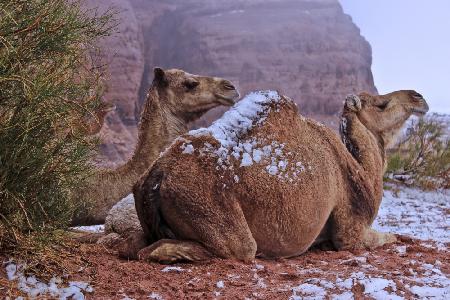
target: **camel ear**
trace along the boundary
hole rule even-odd
[[[344,109],[347,109],[351,111],[357,112],[361,110],[362,106],[361,100],[357,95],[351,94],[345,98],[344,105]]]
[[[154,69],[154,83],[161,86],[167,86],[168,84],[167,78],[166,77],[165,72],[162,68],[156,67]]]

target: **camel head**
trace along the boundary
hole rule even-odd
[[[411,115],[424,116],[429,109],[428,105],[422,95],[412,90],[400,90],[388,94],[375,96],[367,93],[362,93],[358,95],[348,95],[345,101],[344,106],[343,116],[351,113],[355,114],[361,122],[381,143],[385,149],[394,141],[394,138],[406,121]]]
[[[154,80],[152,86],[157,88],[160,98],[164,98],[165,103],[161,103],[169,108],[171,112],[188,122],[193,121],[197,119],[209,110],[220,105],[232,106],[239,97],[239,93],[233,84],[229,81],[221,78],[193,75],[178,69],[174,69],[164,70],[160,68],[154,68]]]

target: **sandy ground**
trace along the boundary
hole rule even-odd
[[[450,299],[450,256],[448,250],[450,246],[450,197],[448,192],[435,192],[425,193],[410,189],[404,189],[398,193],[386,191],[379,215],[374,224],[375,229],[408,235],[414,238],[403,236],[398,243],[371,251],[343,251],[339,252],[313,249],[298,258],[274,261],[258,260],[251,264],[245,264],[231,260],[216,260],[200,264],[180,264],[169,266],[117,259],[116,253],[95,245],[82,245],[77,251],[85,259],[85,264],[73,266],[73,270],[67,280],[89,283],[93,288],[92,292],[82,291],[87,299],[269,299]],[[8,282],[4,264],[0,272],[0,296],[6,297],[6,285],[11,286],[20,282],[19,278]]]
[[[155,264],[118,260],[114,255],[91,249],[87,253],[87,258],[93,265],[85,270],[85,274],[91,274],[95,291],[89,298],[102,299],[122,299],[126,298],[143,299],[148,297],[156,299],[200,299],[204,298],[233,299],[357,299],[364,298],[387,299],[398,296],[408,299],[419,297],[434,296],[443,299],[450,297],[450,291],[448,275],[450,271],[450,258],[447,252],[420,245],[417,241],[410,240],[370,252],[365,251],[353,252],[344,251],[340,252],[313,250],[295,259],[272,261],[258,260],[248,265],[229,260],[217,260],[203,264],[180,264],[168,267]]]

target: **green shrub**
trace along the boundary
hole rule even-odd
[[[400,181],[406,184],[420,187],[424,189],[450,188],[450,152],[448,130],[448,122],[441,116],[435,114],[427,117],[412,121],[409,125],[405,134],[396,145],[389,153],[387,172],[386,171],[387,180],[393,180]]]
[[[102,76],[98,69],[91,66],[88,54],[95,50],[94,44],[98,38],[109,34],[112,28],[110,11],[100,15],[95,10],[83,8],[80,2],[68,0],[0,0],[0,248],[15,242],[21,234],[32,232],[43,232],[67,226],[73,212],[80,203],[71,200],[70,191],[83,182],[92,168],[89,161],[95,141],[91,138],[73,134],[72,126],[81,120],[97,106],[102,92]]]

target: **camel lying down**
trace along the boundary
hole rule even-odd
[[[199,261],[212,257],[235,258],[244,261],[254,260],[255,256],[270,258],[291,257],[303,254],[314,242],[331,241],[336,249],[373,248],[396,240],[395,235],[379,233],[370,228],[379,208],[382,196],[382,178],[386,161],[384,150],[411,114],[424,115],[429,108],[421,95],[413,91],[398,91],[382,96],[373,96],[364,93],[346,98],[341,123],[342,142],[334,132],[318,123],[300,116],[293,101],[273,91],[253,93],[237,104],[209,128],[193,131],[180,137],[167,149],[134,187],[135,204],[139,219],[150,246],[139,251],[138,256],[142,259],[169,263],[182,260]]]
[[[99,224],[104,223],[109,210],[121,199],[130,193],[133,186],[158,157],[160,152],[166,148],[176,137],[188,131],[188,123],[196,120],[210,110],[221,105],[232,106],[239,97],[239,93],[231,82],[223,78],[194,75],[178,69],[164,70],[160,68],[154,68],[154,78],[142,110],[138,131],[138,138],[136,147],[132,156],[125,164],[113,169],[99,169],[89,178],[87,184],[79,187],[73,194],[78,199],[83,199],[88,202],[92,202],[91,206],[77,212],[72,221],[72,226],[81,225]]]

